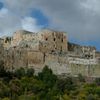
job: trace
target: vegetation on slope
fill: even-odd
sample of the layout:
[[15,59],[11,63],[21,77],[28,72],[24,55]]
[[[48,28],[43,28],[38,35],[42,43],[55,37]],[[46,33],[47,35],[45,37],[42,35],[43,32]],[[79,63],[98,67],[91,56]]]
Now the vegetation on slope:
[[96,79],[96,81],[92,83],[86,83],[83,76],[81,75],[80,74],[78,80],[74,79],[75,78],[69,77],[69,76],[63,79],[62,78],[58,78],[57,76],[53,74],[52,70],[45,66],[43,70],[37,75],[38,76],[34,75],[34,70],[32,69],[25,69],[21,68],[17,70],[13,73],[10,72],[6,72],[3,67],[0,67],[0,100],[100,100],[100,79]]

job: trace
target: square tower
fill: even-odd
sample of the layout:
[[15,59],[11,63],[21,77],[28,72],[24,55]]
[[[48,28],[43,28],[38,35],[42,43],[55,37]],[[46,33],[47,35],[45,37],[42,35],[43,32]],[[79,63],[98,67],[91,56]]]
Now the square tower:
[[65,33],[63,32],[48,30],[43,30],[38,33],[38,38],[40,42],[40,51],[45,52],[67,52],[67,38]]

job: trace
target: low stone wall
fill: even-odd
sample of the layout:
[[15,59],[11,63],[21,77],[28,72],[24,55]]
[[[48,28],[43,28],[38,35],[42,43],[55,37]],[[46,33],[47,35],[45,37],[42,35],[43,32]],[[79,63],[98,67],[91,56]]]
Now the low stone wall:
[[89,66],[85,65],[75,64],[70,64],[71,72],[72,75],[77,76],[78,74],[82,74],[83,76],[92,77],[100,77],[100,65],[87,65]]

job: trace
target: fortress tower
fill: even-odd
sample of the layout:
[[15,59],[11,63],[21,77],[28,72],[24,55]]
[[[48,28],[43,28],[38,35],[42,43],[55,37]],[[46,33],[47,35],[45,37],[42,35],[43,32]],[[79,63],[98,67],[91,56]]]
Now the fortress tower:
[[45,30],[40,31],[38,34],[38,38],[40,42],[40,50],[43,52],[52,52],[50,53],[55,52],[67,52],[68,51],[67,47],[68,49],[67,42],[67,38],[66,33],[62,32],[54,31],[45,29]]

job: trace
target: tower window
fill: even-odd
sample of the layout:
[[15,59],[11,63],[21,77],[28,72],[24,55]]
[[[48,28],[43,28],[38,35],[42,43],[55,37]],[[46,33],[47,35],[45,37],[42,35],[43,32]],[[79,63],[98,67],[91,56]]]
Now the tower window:
[[61,41],[63,42],[63,37]]
[[54,42],[56,40],[54,37]]
[[7,40],[5,40],[5,43],[7,43]]
[[54,51],[55,50],[51,50],[52,54]]
[[48,39],[49,38],[44,39],[47,41]]

